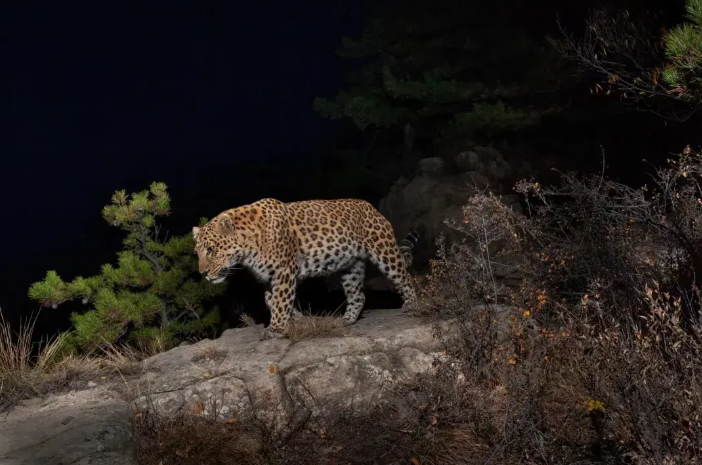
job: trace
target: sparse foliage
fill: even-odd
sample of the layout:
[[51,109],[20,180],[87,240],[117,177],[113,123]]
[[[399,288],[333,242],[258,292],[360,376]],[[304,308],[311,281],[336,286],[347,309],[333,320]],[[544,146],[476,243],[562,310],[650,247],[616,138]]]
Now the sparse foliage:
[[614,95],[637,108],[653,112],[668,119],[684,122],[694,115],[702,106],[702,0],[685,0],[685,20],[666,31],[658,15],[633,18],[627,10],[613,10],[606,8],[595,10],[586,21],[584,35],[579,39],[561,29],[565,38],[552,42],[561,54],[574,60],[586,70],[596,72],[602,79],[591,91],[597,94]]
[[[453,386],[438,384],[428,390],[434,398],[442,398],[444,422],[447,412],[463,411],[456,423],[469,424],[469,432],[494,445],[492,455],[500,463],[535,463],[537,457],[550,457],[562,464],[583,459],[584,444],[597,461],[630,460],[638,464],[672,464],[695,463],[702,458],[702,424],[700,417],[702,326],[697,260],[701,245],[702,197],[699,181],[702,158],[688,147],[665,167],[656,169],[652,186],[636,189],[608,180],[603,174],[582,179],[573,174],[564,174],[559,185],[546,188],[533,180],[519,182],[515,188],[526,196],[529,216],[521,217],[502,207],[496,197],[487,195],[472,199],[465,209],[463,225],[452,223],[467,239],[447,247],[433,265],[426,296],[441,311],[458,317],[459,336],[449,350],[453,363],[442,365],[444,371],[465,380],[460,394],[447,406]],[[493,271],[502,259],[501,249],[514,256],[512,271],[522,279],[518,286],[508,286],[509,305],[493,304],[486,290],[500,288]],[[465,303],[483,299],[484,307]],[[449,294],[449,305],[439,299]]]
[[532,217],[527,230],[539,246],[535,248],[532,275],[547,282],[570,302],[580,301],[581,297],[575,289],[584,290],[600,304],[587,308],[606,308],[609,313],[622,310],[622,318],[632,309],[642,304],[640,291],[654,282],[677,292],[685,292],[701,285],[702,229],[699,222],[702,217],[702,190],[699,183],[702,178],[702,157],[687,146],[681,154],[668,160],[669,167],[656,168],[651,186],[643,186],[637,189],[605,178],[604,173],[582,179],[571,173],[562,174],[560,186],[545,187],[532,180],[519,182],[515,189],[524,194]]

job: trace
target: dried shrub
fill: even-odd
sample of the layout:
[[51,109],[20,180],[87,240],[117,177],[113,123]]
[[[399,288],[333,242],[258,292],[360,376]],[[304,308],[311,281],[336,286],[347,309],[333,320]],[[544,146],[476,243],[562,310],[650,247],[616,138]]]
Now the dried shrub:
[[702,388],[700,376],[702,343],[702,326],[699,318],[693,323],[683,321],[680,298],[672,298],[656,288],[647,288],[643,291],[645,303],[639,310],[640,324],[619,325],[611,316],[603,329],[584,325],[576,331],[579,335],[574,347],[572,363],[563,367],[561,385],[568,383],[583,386],[591,400],[590,410],[601,442],[608,441],[618,444],[622,455],[631,459],[636,463],[653,464],[672,464],[695,463],[702,458],[702,403]]
[[[526,228],[535,260],[526,263],[532,268],[524,271],[531,281],[543,281],[569,305],[591,312],[605,310],[609,313],[616,312],[622,323],[636,317],[636,310],[645,304],[640,291],[654,282],[678,295],[699,286],[702,278],[702,203],[699,182],[702,175],[702,158],[688,147],[679,155],[669,160],[669,167],[655,169],[652,187],[644,186],[637,189],[606,179],[603,174],[582,179],[571,173],[563,174],[560,186],[544,187],[533,181],[517,183],[516,190],[524,194],[531,214]],[[581,306],[576,305],[586,295],[600,305]]]
[[141,465],[156,464],[185,464],[196,463],[204,465],[213,464],[262,465],[266,463],[261,456],[262,439],[256,430],[237,422],[223,422],[195,415],[182,415],[167,417],[146,413],[138,413],[134,422],[137,438],[137,462]]
[[[450,363],[439,364],[439,373],[421,386],[427,399],[442,399],[427,407],[447,429],[458,428],[490,447],[491,461],[498,463],[571,463],[575,461],[627,461],[644,464],[696,463],[702,456],[699,374],[702,368],[699,309],[702,196],[699,181],[702,171],[702,157],[687,148],[666,167],[656,170],[652,187],[636,189],[605,179],[604,174],[582,178],[566,173],[558,186],[544,187],[534,180],[518,183],[515,189],[526,195],[528,216],[521,217],[503,206],[496,197],[488,194],[474,197],[464,209],[464,221],[448,223],[465,238],[450,245],[440,243],[424,295],[436,313],[456,318],[459,337],[446,341]],[[508,285],[498,267],[509,267],[511,274],[519,277],[518,285]]]

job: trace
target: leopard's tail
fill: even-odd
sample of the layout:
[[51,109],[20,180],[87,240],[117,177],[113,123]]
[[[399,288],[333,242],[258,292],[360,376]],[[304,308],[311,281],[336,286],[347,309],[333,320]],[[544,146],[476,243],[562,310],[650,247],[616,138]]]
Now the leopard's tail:
[[410,268],[413,262],[414,254],[414,250],[416,246],[420,236],[418,229],[412,228],[406,237],[401,241],[399,245],[399,249],[404,261],[406,269]]

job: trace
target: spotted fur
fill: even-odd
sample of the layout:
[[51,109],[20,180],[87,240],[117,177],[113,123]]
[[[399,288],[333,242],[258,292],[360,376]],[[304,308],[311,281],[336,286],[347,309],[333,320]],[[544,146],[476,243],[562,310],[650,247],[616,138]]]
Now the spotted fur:
[[400,242],[399,246],[399,250],[403,257],[407,268],[411,267],[413,260],[413,254],[414,248],[418,242],[419,236],[418,232],[412,229],[407,236]]
[[199,259],[199,270],[209,282],[220,283],[225,280],[230,270],[237,267],[247,267],[260,281],[270,284],[265,294],[265,301],[271,313],[271,322],[262,335],[263,339],[284,334],[289,320],[299,314],[293,307],[298,282],[308,277],[325,276],[341,270],[341,281],[347,300],[346,311],[342,318],[344,324],[354,324],[361,312],[366,299],[363,290],[366,258],[376,266],[395,286],[406,304],[416,301],[414,285],[408,270],[417,233],[412,233],[409,240],[399,248],[390,222],[369,203],[360,199],[316,200],[285,203],[269,198],[222,212],[201,228],[193,227],[194,246]]

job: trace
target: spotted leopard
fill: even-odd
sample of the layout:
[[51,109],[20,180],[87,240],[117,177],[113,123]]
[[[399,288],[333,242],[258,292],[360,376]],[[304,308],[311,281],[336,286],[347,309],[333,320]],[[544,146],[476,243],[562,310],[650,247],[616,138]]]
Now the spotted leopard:
[[268,284],[264,297],[271,314],[270,324],[263,332],[261,339],[285,336],[289,319],[299,317],[299,312],[294,309],[297,284],[306,278],[341,272],[341,280],[346,299],[346,310],[342,318],[343,324],[350,325],[357,321],[365,302],[363,289],[366,259],[376,266],[395,286],[407,307],[416,301],[414,283],[408,271],[412,256],[411,252],[417,236],[413,233],[398,246],[391,224],[379,211],[368,202],[357,199],[315,200],[284,203],[276,199],[266,198],[253,203],[224,211],[203,226],[193,228],[193,236],[201,274],[211,283],[222,283],[234,268],[246,267],[261,281]]

